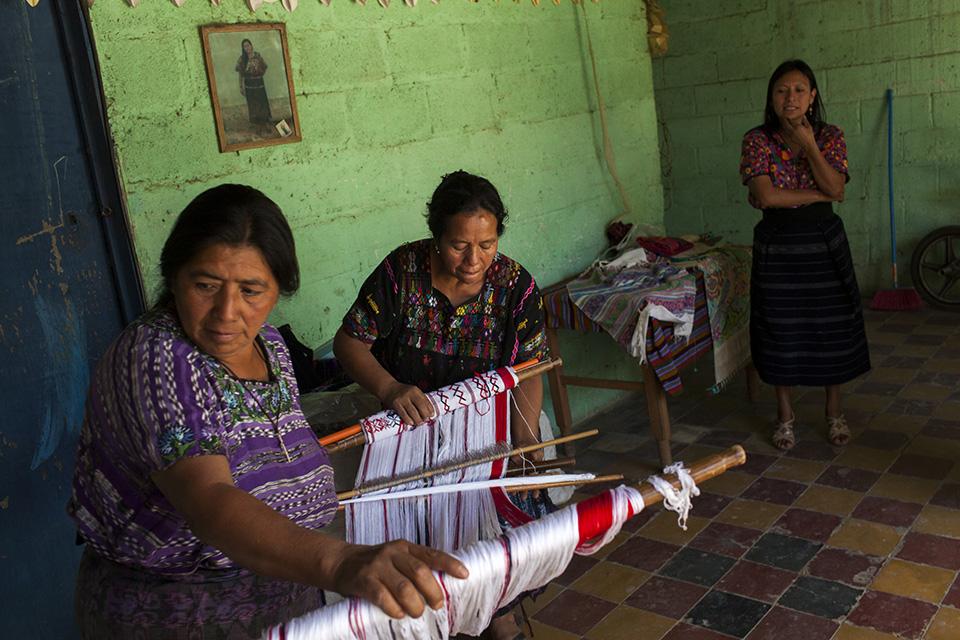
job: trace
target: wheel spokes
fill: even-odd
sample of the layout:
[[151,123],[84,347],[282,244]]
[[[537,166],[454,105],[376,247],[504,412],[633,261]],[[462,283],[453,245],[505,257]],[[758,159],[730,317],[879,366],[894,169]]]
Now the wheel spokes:
[[960,241],[960,226],[952,226],[933,231],[921,241],[921,245],[913,255],[913,271],[914,283],[919,293],[932,305],[948,309],[960,309]]
[[936,296],[941,299],[945,299],[946,294],[957,281],[960,280],[960,276],[948,279],[943,286],[942,286]]

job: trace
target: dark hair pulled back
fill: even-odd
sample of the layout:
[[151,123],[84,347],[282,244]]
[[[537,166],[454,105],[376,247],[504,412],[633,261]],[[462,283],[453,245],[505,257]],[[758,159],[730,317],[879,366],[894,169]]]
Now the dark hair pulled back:
[[282,295],[291,295],[299,289],[300,275],[293,235],[286,219],[279,207],[269,198],[258,190],[248,186],[233,184],[224,184],[207,190],[195,197],[179,215],[163,247],[160,260],[161,273],[163,280],[157,306],[166,306],[173,302],[173,284],[180,270],[204,250],[215,245],[238,247],[249,246],[259,250],[277,282]]
[[497,236],[503,235],[508,214],[497,190],[488,179],[459,170],[444,176],[427,204],[427,224],[434,238],[439,239],[445,232],[448,220],[453,216],[462,213],[473,213],[480,209],[484,209],[494,215],[497,221]]

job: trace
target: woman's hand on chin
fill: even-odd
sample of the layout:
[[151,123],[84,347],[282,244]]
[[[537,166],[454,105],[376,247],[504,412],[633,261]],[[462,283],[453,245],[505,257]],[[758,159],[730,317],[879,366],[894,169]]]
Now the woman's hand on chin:
[[809,153],[819,150],[812,127],[805,116],[801,116],[800,118],[791,120],[783,119],[781,122],[784,132],[791,138],[797,142],[803,149]]
[[435,413],[433,406],[422,390],[413,385],[407,385],[396,381],[387,390],[380,399],[385,406],[398,414],[404,423],[413,426],[421,424],[434,417]]
[[409,616],[416,618],[423,614],[425,604],[437,610],[444,604],[444,593],[434,577],[432,571],[441,571],[457,578],[466,578],[469,573],[465,565],[455,558],[443,552],[404,541],[398,540],[375,546],[348,545],[343,551],[333,575],[334,590],[341,594],[358,596],[368,600],[380,608],[388,615],[394,618]]

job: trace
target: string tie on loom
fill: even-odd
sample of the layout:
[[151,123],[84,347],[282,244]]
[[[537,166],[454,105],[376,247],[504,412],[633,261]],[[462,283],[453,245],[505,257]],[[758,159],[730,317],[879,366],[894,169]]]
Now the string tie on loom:
[[663,497],[663,503],[665,508],[678,514],[678,524],[682,530],[687,531],[686,522],[692,505],[691,496],[700,496],[700,491],[688,471],[680,461],[664,468],[664,474],[676,474],[681,484],[679,492],[673,485],[657,475],[651,475],[647,480]]

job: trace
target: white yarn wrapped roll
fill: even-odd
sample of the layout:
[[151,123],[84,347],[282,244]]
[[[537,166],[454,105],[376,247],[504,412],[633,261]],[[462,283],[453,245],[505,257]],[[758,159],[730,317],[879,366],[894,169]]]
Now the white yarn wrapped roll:
[[452,553],[470,569],[470,578],[462,580],[435,573],[446,594],[446,605],[438,610],[428,610],[419,618],[392,619],[367,601],[351,598],[268,630],[263,638],[271,640],[392,640],[400,639],[444,640],[457,633],[479,635],[489,624],[496,611],[525,591],[543,586],[564,572],[574,553],[592,554],[617,535],[631,508],[637,514],[644,506],[637,489],[621,486],[613,490],[613,525],[602,538],[578,550],[579,526],[576,505],[572,505],[524,526],[512,529],[498,539],[479,542],[467,548]]

